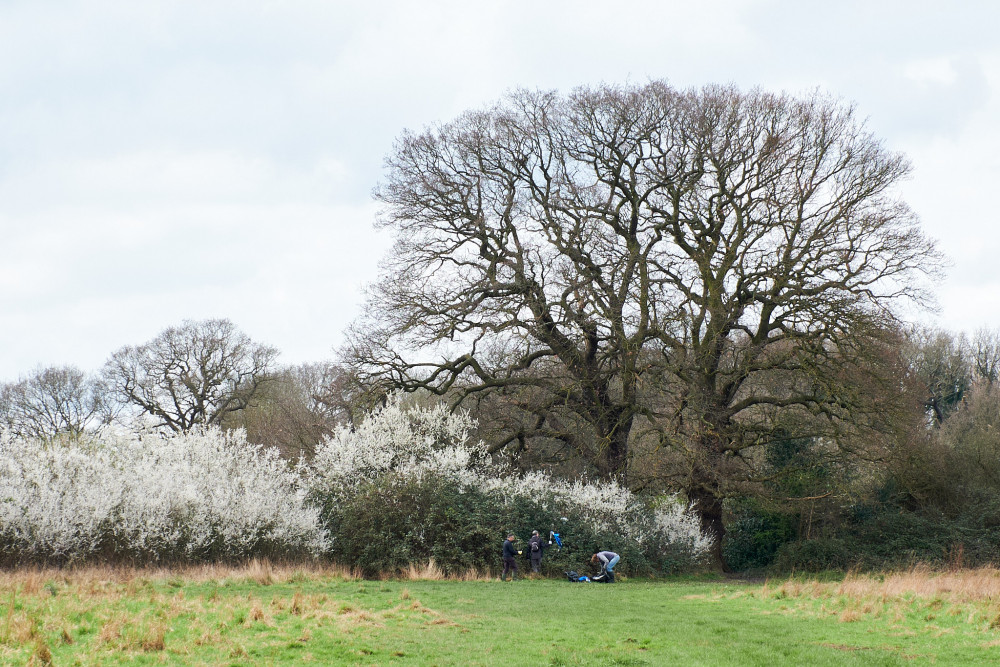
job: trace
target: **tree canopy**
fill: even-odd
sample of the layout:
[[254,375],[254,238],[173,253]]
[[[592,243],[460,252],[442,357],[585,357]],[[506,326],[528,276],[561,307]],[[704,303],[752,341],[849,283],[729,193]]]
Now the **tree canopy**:
[[0,426],[21,437],[46,440],[63,436],[78,437],[89,427],[105,423],[110,419],[110,410],[106,402],[103,389],[96,378],[72,366],[39,368],[16,382],[0,384]]
[[156,424],[181,433],[197,425],[218,425],[226,415],[246,408],[253,397],[271,377],[269,373],[278,353],[276,349],[256,343],[226,319],[211,319],[202,321],[185,321],[180,327],[170,327],[145,344],[123,347],[114,353],[104,367],[103,377],[111,395],[124,405],[133,407],[153,418]]
[[489,109],[466,112],[453,121],[400,137],[386,162],[388,175],[375,194],[383,206],[380,224],[394,231],[397,240],[351,341],[353,364],[368,379],[406,390],[426,389],[462,401],[491,395],[514,416],[502,441],[508,444],[542,436],[563,443],[589,460],[601,476],[629,480],[631,452],[640,432],[686,461],[680,485],[700,510],[705,528],[720,541],[726,480],[753,466],[754,453],[780,437],[824,436],[833,442],[878,419],[885,406],[863,404],[864,389],[883,379],[878,366],[901,301],[924,301],[920,277],[938,269],[938,254],[895,189],[910,169],[907,161],[866,130],[853,108],[819,93],[803,98],[718,86],[685,91],[658,80],[644,85],[584,87],[567,94],[517,90]]

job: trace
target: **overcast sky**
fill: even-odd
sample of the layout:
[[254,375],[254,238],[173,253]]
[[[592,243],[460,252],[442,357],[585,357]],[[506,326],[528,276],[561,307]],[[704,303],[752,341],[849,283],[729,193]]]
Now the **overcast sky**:
[[406,2],[234,1],[0,0],[0,380],[14,379],[38,366],[71,364],[94,371],[118,346],[141,343],[182,320],[225,316],[256,340],[279,347],[285,364],[328,359],[361,305],[363,285],[373,280],[390,239],[374,231],[371,191],[381,176],[382,160],[403,128],[418,129],[496,100],[507,89],[518,86],[568,91],[577,85],[665,79],[680,87],[725,83],[802,93],[819,88],[853,103],[888,146],[909,155],[915,168],[902,193],[953,263],[937,294],[941,312],[932,320],[953,331],[1000,326],[1000,222],[995,202],[1000,171],[1000,2],[891,1],[823,2],[777,0],[562,2]]

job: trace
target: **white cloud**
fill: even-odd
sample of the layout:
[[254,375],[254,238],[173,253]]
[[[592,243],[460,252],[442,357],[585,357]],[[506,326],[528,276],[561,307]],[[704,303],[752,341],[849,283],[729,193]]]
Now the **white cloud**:
[[1000,274],[996,270],[997,257],[1000,252],[1000,221],[990,201],[1000,179],[1000,129],[994,120],[1000,115],[1000,54],[982,58],[982,71],[990,92],[986,103],[969,113],[968,119],[959,132],[923,138],[913,138],[903,147],[914,163],[913,177],[903,189],[904,198],[920,213],[927,233],[938,240],[939,247],[953,260],[948,277],[940,287],[939,297],[941,312],[937,322],[946,328],[971,331],[983,326],[1000,328]]
[[142,342],[163,328],[186,318],[226,317],[285,351],[289,361],[327,358],[360,303],[360,286],[376,277],[376,259],[387,249],[384,240],[373,232],[374,206],[369,202],[335,204],[331,195],[346,176],[344,163],[331,155],[302,167],[224,152],[153,151],[87,159],[75,159],[18,173],[0,186],[0,199],[7,209],[0,221],[6,232],[0,255],[0,349],[19,351],[0,358],[0,376],[13,376],[40,362],[97,365],[119,345]]
[[[32,261],[22,265],[12,295],[5,283],[0,290],[0,306],[3,310],[0,349],[17,350],[19,354],[1,356],[0,375],[13,376],[38,363],[74,363],[88,367],[99,365],[117,346],[144,342],[164,328],[188,318],[228,317],[256,338],[279,347],[288,363],[327,358],[360,305],[362,286],[376,277],[376,261],[387,249],[386,239],[371,232],[372,206],[253,205],[200,212],[225,216],[223,222],[202,219],[176,226],[156,221],[152,227],[160,234],[147,242],[119,241],[114,236],[86,238],[75,236],[82,249],[67,241],[47,246],[45,237],[31,236],[18,250],[31,254]],[[92,230],[100,227],[83,219],[80,224]]]
[[919,84],[936,85],[934,84],[947,85],[954,84],[958,76],[951,58],[937,58],[935,59],[921,60],[910,62],[904,66],[903,73],[906,78]]

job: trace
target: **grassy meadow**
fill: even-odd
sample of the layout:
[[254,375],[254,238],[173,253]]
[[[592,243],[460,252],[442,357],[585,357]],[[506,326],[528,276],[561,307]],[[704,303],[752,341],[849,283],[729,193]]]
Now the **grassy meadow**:
[[398,580],[362,580],[336,568],[282,567],[256,562],[242,568],[211,566],[172,570],[89,568],[74,570],[20,570],[0,573],[0,664],[108,665],[123,664],[245,665],[294,664],[423,665],[499,665],[523,663],[546,665],[808,665],[986,664],[1000,661],[1000,572],[990,569],[936,573],[919,569],[880,577],[852,575],[829,581],[798,578],[760,583],[689,579],[664,581],[627,580],[614,585],[576,584],[554,579],[504,583],[472,574],[464,580],[443,580],[432,568]]

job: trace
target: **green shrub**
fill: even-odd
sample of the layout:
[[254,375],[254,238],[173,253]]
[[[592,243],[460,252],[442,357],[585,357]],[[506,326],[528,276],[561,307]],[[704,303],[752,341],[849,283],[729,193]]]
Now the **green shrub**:
[[797,535],[796,525],[797,519],[796,515],[763,510],[753,507],[746,507],[728,523],[726,538],[723,544],[723,553],[727,564],[735,571],[744,571],[766,568],[772,563],[780,547],[796,539]]
[[446,476],[425,474],[418,478],[395,473],[361,485],[340,502],[328,504],[321,517],[333,541],[332,557],[340,563],[359,569],[368,577],[425,565],[431,558],[445,574],[459,574],[470,569],[493,572],[500,567],[502,542],[510,531],[518,536],[523,555],[522,568],[529,566],[527,542],[532,530],[538,530],[547,541],[549,530],[560,532],[564,545],[561,549],[554,544],[544,551],[543,574],[556,576],[569,569],[587,571],[590,556],[600,549],[611,549],[623,556],[619,570],[627,574],[664,574],[692,568],[693,562],[690,552],[668,540],[646,539],[641,543],[615,531],[595,529],[592,521],[578,511],[553,512],[551,499],[517,497],[506,500],[460,484]]
[[815,572],[834,569],[843,570],[856,566],[858,557],[852,542],[837,538],[821,538],[787,543],[780,546],[777,551],[773,564],[774,568],[781,571],[800,571]]

